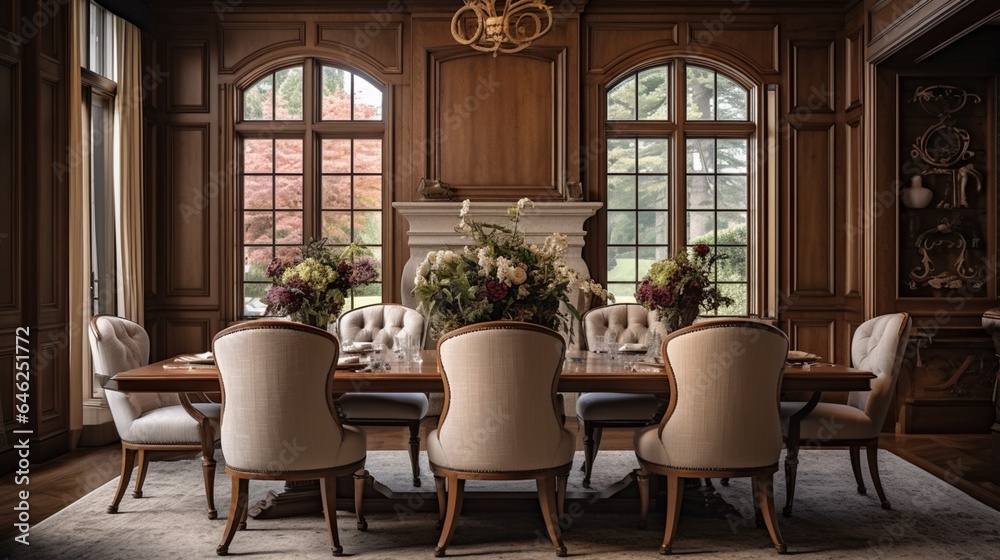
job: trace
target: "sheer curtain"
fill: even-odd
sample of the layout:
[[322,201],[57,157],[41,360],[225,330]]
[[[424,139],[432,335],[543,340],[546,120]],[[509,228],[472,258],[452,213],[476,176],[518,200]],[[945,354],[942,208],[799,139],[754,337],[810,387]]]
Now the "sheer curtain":
[[143,264],[143,174],[141,58],[141,42],[139,29],[120,18],[115,18],[116,56],[118,87],[115,103],[114,160],[115,184],[115,198],[117,214],[116,242],[117,262],[117,307],[119,315],[143,325],[144,321],[143,303],[144,287]]

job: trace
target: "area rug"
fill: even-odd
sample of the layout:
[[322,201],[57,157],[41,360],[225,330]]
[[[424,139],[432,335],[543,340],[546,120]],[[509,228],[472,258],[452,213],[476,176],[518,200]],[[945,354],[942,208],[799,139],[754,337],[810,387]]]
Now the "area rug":
[[[979,559],[1000,557],[1000,514],[933,476],[885,451],[880,454],[883,482],[894,509],[882,510],[869,482],[869,495],[857,495],[847,453],[843,450],[809,450],[801,452],[795,516],[778,520],[790,553],[816,559]],[[104,513],[118,481],[112,481],[30,529],[30,546],[4,542],[0,554],[15,559],[142,559],[213,558],[226,520],[206,520],[199,460],[152,464],[141,500],[126,494],[118,515]],[[722,497],[740,511],[724,520],[682,514],[673,552],[697,558],[772,559],[777,557],[765,530],[754,527],[748,480],[735,478],[729,487],[716,486]],[[587,500],[563,519],[565,541],[571,556],[598,558],[657,558],[663,530],[664,513],[652,513],[648,530],[636,530],[636,515],[588,512]],[[448,555],[490,558],[552,558],[554,553],[538,511],[519,513],[469,513],[462,516]],[[431,559],[438,534],[435,513],[398,512],[369,514],[370,529],[363,534],[355,528],[353,513],[339,512],[340,534],[345,553],[360,559]],[[248,529],[237,534],[229,551],[233,557],[325,559],[331,557],[321,515],[276,520],[250,520]],[[394,490],[410,491],[406,452],[370,451],[367,467]],[[624,476],[636,466],[633,452],[602,450],[595,465],[594,484],[598,489]],[[216,502],[221,515],[228,511],[230,483],[221,468],[216,485]],[[280,489],[281,483],[250,482],[251,500],[260,499],[269,489]],[[582,492],[580,472],[574,467],[569,489]],[[434,488],[423,456],[425,493]],[[776,498],[784,500],[783,482],[776,476]]]

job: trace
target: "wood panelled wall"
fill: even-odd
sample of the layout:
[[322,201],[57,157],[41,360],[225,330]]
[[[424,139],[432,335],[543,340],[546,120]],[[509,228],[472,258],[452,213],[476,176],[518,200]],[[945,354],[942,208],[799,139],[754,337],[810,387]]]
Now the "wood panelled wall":
[[[13,430],[31,430],[30,457],[34,464],[67,451],[70,444],[68,313],[68,166],[80,164],[77,155],[68,151],[67,98],[67,8],[62,2],[25,1],[4,2],[0,10],[0,131],[0,256],[0,415],[6,438],[0,452],[0,472],[10,472],[17,463]],[[16,421],[17,405],[24,403],[14,395],[17,328],[30,327],[30,363],[28,423]]]
[[[457,1],[307,3],[291,11],[265,1],[246,1],[218,13],[190,2],[156,2],[156,51],[169,72],[157,120],[156,274],[152,274],[147,318],[156,337],[154,356],[205,349],[214,333],[235,318],[240,305],[232,293],[240,272],[234,267],[233,158],[229,126],[236,89],[264,68],[307,55],[354,65],[387,83],[390,121],[387,202],[418,200],[415,190],[421,177],[441,179],[457,187],[459,199],[561,199],[567,182],[584,181],[589,200],[604,199],[591,160],[602,157],[596,89],[654,55],[708,57],[733,65],[779,92],[777,153],[763,155],[776,163],[779,206],[777,301],[780,321],[796,347],[846,362],[851,330],[862,319],[862,235],[844,224],[860,221],[862,198],[864,17],[861,3],[815,2],[804,8],[787,2],[718,2],[708,5],[685,2],[553,2],[559,18],[552,32],[523,53],[492,58],[455,44],[448,29]],[[387,299],[399,300],[398,274],[405,260],[405,222],[394,212],[384,228],[396,251],[385,265]],[[585,253],[593,269],[601,258],[601,240],[592,235]]]
[[[903,309],[892,297],[896,258],[893,232],[895,197],[886,198],[881,187],[894,181],[895,169],[885,169],[895,152],[895,138],[887,152],[878,147],[894,128],[892,75],[874,65],[903,50],[920,33],[928,50],[951,36],[939,25],[946,20],[958,28],[978,23],[991,10],[989,1],[974,0],[914,2],[907,0],[713,2],[709,3],[593,0],[555,3],[559,21],[551,33],[526,52],[494,59],[454,44],[447,27],[458,1],[418,0],[407,2],[304,2],[293,7],[266,0],[248,0],[238,3],[156,2],[155,54],[169,72],[156,108],[156,210],[150,224],[154,244],[148,318],[157,356],[204,349],[214,333],[237,317],[235,240],[233,136],[231,126],[236,90],[268,69],[307,55],[355,66],[387,84],[387,201],[414,201],[420,177],[438,178],[457,186],[459,199],[561,199],[567,182],[583,181],[589,200],[603,200],[599,166],[602,153],[601,88],[641,63],[673,56],[707,57],[740,70],[777,94],[776,151],[762,150],[761,171],[777,185],[775,298],[779,323],[796,347],[847,363],[853,330],[868,316]],[[386,299],[399,300],[398,274],[405,260],[405,222],[394,212],[384,220],[384,235],[395,250],[385,263]],[[592,269],[601,270],[603,239],[591,234],[584,253]],[[961,320],[970,324],[980,311],[969,309]],[[888,417],[886,427],[895,424],[898,405]],[[604,215],[599,214],[589,228],[598,230]]]

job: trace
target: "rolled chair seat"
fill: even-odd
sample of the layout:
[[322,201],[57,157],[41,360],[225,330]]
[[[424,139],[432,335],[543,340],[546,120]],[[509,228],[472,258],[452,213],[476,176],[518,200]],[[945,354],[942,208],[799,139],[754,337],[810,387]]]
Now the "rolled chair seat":
[[398,419],[421,420],[426,416],[428,409],[428,399],[423,393],[388,393],[367,392],[363,393],[346,393],[338,401],[338,406],[347,418],[354,422],[361,420]]
[[[815,440],[834,439],[863,439],[877,437],[881,427],[876,425],[863,411],[852,406],[842,404],[820,402],[816,407],[800,424],[802,434],[811,434]],[[788,418],[803,408],[808,403],[791,401],[781,403],[781,414],[784,426],[787,426]],[[804,439],[803,444],[808,447],[810,441]]]
[[659,399],[652,395],[643,394],[596,392],[594,393],[585,393],[578,398],[576,407],[577,415],[590,421],[597,421],[609,423],[616,421],[622,421],[632,423],[637,421],[650,422],[660,405]]
[[[121,436],[122,440],[129,442],[155,443],[162,444],[180,444],[201,445],[201,426],[181,405],[175,405],[154,409],[146,412],[134,420]],[[214,432],[218,434],[221,405],[216,403],[193,403],[194,407],[210,420]]]

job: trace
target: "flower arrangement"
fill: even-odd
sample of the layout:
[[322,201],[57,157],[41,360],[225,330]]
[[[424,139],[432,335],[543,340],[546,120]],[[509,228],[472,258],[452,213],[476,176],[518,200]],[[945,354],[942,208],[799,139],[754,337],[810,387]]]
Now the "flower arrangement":
[[712,253],[708,245],[700,244],[694,247],[691,255],[686,249],[671,257],[654,263],[636,291],[636,298],[639,303],[648,309],[657,311],[660,319],[669,332],[693,324],[701,309],[714,310],[733,303],[732,299],[723,295],[717,287],[711,284],[710,275],[716,262],[725,258],[729,255]]
[[354,244],[348,245],[337,255],[328,247],[325,237],[313,241],[302,247],[301,256],[290,262],[274,259],[266,271],[272,283],[262,301],[267,304],[266,315],[286,315],[299,322],[324,328],[340,314],[348,292],[354,288],[377,281],[379,276],[379,263],[366,248]]
[[449,331],[466,325],[493,320],[519,320],[569,332],[569,318],[565,310],[579,320],[579,312],[570,302],[570,292],[575,289],[604,298],[612,297],[599,284],[581,279],[577,272],[568,266],[564,255],[568,247],[566,235],[552,234],[540,245],[526,243],[522,233],[517,231],[517,224],[525,207],[534,205],[525,197],[507,210],[511,227],[490,223],[480,223],[467,219],[471,201],[464,200],[459,216],[461,220],[455,231],[467,234],[474,242],[458,252],[450,250],[430,252],[417,269],[413,294],[419,302],[419,309],[428,318],[431,336],[436,338]]

